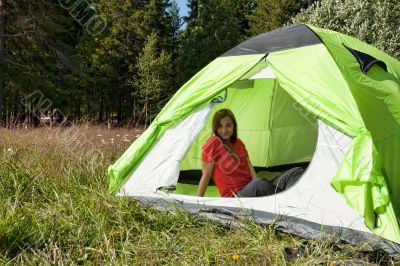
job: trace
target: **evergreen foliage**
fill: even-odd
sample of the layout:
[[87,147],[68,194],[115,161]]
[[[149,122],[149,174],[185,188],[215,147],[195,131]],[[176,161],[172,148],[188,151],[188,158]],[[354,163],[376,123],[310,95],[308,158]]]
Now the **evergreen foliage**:
[[255,0],[255,7],[254,11],[248,16],[249,24],[249,28],[247,32],[249,36],[255,36],[262,33],[270,31],[283,26],[295,15],[303,8],[307,7],[311,1],[287,0],[275,1],[259,0]]
[[[38,124],[37,116],[31,113],[37,113],[38,109],[34,107],[38,99],[32,98],[22,106],[20,99],[23,95],[28,95],[38,89],[54,102],[61,103],[60,98],[64,97],[70,83],[75,85],[71,89],[75,88],[76,78],[75,68],[76,64],[73,47],[76,41],[73,37],[79,30],[73,20],[68,18],[63,9],[59,7],[57,1],[6,1],[3,7],[4,17],[4,57],[1,71],[4,82],[4,111],[2,116],[24,119],[36,125]],[[15,123],[18,121],[9,121]]]
[[84,92],[88,103],[91,103],[90,109],[94,112],[98,114],[98,122],[103,122],[106,118],[115,117],[120,121],[126,116],[130,116],[133,111],[129,106],[132,100],[130,94],[135,90],[130,81],[136,76],[136,60],[141,50],[146,37],[146,25],[141,18],[146,16],[147,6],[145,3],[135,2],[128,0],[120,1],[100,0],[97,4],[97,11],[99,15],[104,17],[107,22],[107,29],[99,35],[94,37],[87,32],[83,33],[78,46],[80,53],[82,71],[87,75],[86,84],[92,90]]
[[160,53],[156,47],[159,45],[160,39],[154,32],[149,37],[144,46],[143,51],[138,60],[137,65],[138,72],[135,84],[137,88],[137,94],[140,98],[143,104],[144,124],[147,126],[160,110],[159,102],[165,99],[161,98],[166,95],[170,95],[174,92],[173,87],[174,82],[173,77],[173,72],[174,72],[171,54],[163,50]]
[[185,82],[197,72],[206,65],[224,52],[236,45],[242,40],[241,27],[242,20],[235,14],[235,7],[237,7],[235,1],[225,0],[190,0],[188,6],[190,9],[189,16],[185,19],[187,26],[181,35],[181,47],[179,55],[179,67],[178,71],[181,84]]

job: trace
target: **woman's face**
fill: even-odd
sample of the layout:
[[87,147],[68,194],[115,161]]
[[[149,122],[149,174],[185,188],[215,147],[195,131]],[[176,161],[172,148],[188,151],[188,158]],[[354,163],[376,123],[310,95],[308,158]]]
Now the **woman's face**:
[[218,125],[217,130],[219,136],[224,140],[225,140],[229,141],[234,131],[234,125],[233,121],[229,116],[225,116],[225,117],[221,119]]

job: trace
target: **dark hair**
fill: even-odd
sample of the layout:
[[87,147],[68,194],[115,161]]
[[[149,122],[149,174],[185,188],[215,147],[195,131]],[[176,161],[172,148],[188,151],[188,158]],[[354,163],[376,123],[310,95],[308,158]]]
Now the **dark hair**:
[[217,130],[221,120],[226,117],[230,117],[232,119],[234,127],[232,136],[230,138],[231,143],[235,143],[237,139],[237,123],[234,115],[232,111],[228,109],[220,109],[214,114],[212,122],[212,130],[214,134],[218,137],[220,137]]

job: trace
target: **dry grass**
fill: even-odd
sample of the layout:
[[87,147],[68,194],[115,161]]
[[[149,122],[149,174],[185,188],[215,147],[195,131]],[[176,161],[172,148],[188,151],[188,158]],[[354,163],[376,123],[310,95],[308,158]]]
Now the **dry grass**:
[[392,263],[379,257],[370,258],[353,246],[335,246],[325,242],[307,241],[311,249],[307,249],[298,258],[288,261],[284,259],[283,251],[286,246],[296,249],[303,245],[304,240],[274,230],[273,226],[263,227],[245,221],[238,227],[227,227],[207,221],[198,219],[182,211],[162,213],[152,209],[142,207],[135,201],[118,198],[108,194],[108,179],[106,172],[108,165],[114,162],[140,133],[142,129],[128,129],[108,130],[104,128],[80,126],[76,128],[60,129],[8,130],[0,129],[0,235],[0,264],[129,264],[206,265],[274,265],[289,264],[334,265],[384,263]]

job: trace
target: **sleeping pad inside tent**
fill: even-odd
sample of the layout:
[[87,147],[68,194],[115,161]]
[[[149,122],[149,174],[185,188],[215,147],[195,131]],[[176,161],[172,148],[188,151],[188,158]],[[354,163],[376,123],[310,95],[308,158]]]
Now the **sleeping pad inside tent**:
[[[211,62],[180,88],[158,115],[149,127],[109,169],[110,191],[119,196],[131,197],[165,208],[172,206],[184,208],[190,212],[205,215],[210,218],[228,221],[242,213],[247,213],[246,217],[265,224],[274,223],[284,230],[305,237],[357,243],[366,242],[375,248],[383,249],[392,254],[400,254],[400,194],[395,192],[400,189],[400,78],[400,62],[381,51],[361,41],[337,32],[304,25],[290,25],[252,38],[236,46]],[[196,197],[197,183],[201,176],[201,147],[211,135],[211,120],[215,111],[227,107],[232,110],[238,122],[238,137],[245,143],[251,161],[259,175],[269,179],[292,166],[301,165],[307,169],[293,187],[274,195],[256,198],[222,198],[211,184],[205,197]]]

